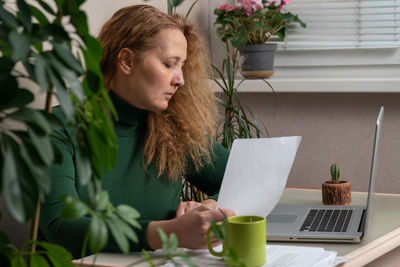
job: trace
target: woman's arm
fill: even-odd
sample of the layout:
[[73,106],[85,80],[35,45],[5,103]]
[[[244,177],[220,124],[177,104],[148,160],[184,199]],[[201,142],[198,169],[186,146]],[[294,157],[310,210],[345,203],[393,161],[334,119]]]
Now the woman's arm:
[[[213,142],[213,153],[211,159],[211,163],[205,163],[201,169],[197,171],[192,167],[186,178],[190,183],[199,189],[203,192],[210,196],[210,198],[216,200],[218,197],[218,193],[220,189],[224,175],[226,166],[228,159],[229,155],[229,151],[216,142]],[[213,203],[211,200],[204,203],[204,204],[209,205],[214,205],[217,203],[211,204]]]

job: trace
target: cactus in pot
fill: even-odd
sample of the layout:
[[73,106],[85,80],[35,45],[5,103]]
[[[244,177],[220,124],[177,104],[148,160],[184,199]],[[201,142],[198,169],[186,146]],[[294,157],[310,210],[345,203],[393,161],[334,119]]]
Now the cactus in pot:
[[338,184],[340,180],[340,168],[338,164],[337,163],[333,163],[330,168],[331,178],[332,183]]
[[331,180],[327,181],[322,184],[322,200],[324,205],[349,205],[351,202],[351,189],[350,182],[340,180],[340,175],[341,171],[339,166],[337,163],[333,163],[330,168]]

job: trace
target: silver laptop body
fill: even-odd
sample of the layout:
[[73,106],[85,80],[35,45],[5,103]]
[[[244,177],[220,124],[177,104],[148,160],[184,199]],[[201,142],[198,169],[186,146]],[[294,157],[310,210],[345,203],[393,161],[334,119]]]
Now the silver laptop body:
[[288,205],[277,205],[271,213],[267,217],[267,237],[268,241],[286,241],[309,242],[336,242],[340,243],[349,242],[353,243],[360,242],[368,227],[375,178],[376,174],[378,157],[378,150],[381,137],[381,131],[384,114],[384,107],[382,106],[378,116],[376,125],[370,177],[368,195],[366,206],[334,206],[318,205],[314,206]]

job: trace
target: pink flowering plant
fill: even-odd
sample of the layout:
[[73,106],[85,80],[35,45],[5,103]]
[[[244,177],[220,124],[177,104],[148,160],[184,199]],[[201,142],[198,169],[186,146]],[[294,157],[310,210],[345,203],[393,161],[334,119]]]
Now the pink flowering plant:
[[306,25],[298,16],[288,12],[284,12],[284,6],[292,0],[240,0],[237,4],[232,6],[227,4],[222,5],[214,10],[214,14],[217,15],[216,24],[220,24],[216,32],[223,42],[229,41],[234,47],[239,48],[243,47],[246,44],[264,44],[272,36],[277,35],[280,40],[284,40],[285,36],[286,26],[292,23],[299,23],[302,27],[306,27]]

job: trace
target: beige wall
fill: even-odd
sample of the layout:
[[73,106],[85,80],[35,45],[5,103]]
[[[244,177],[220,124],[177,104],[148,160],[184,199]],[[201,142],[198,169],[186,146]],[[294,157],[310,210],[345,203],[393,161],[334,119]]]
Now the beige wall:
[[375,125],[380,106],[384,104],[385,112],[381,144],[379,154],[379,163],[375,188],[377,192],[400,193],[400,94],[358,93],[282,93],[274,95],[269,93],[242,93],[240,99],[252,108],[261,122],[267,127],[271,137],[298,135],[303,137],[292,169],[288,179],[287,186],[300,187],[320,188],[322,182],[329,179],[329,165],[336,160],[342,166],[342,178],[351,181],[353,191],[366,191],[368,187],[368,182],[371,163]]
[[[329,167],[332,162],[336,161],[341,164],[343,178],[349,180],[352,184],[353,190],[362,191],[367,190],[371,160],[374,130],[376,118],[380,106],[384,104],[386,113],[384,123],[376,188],[377,192],[400,193],[400,140],[400,94],[356,93],[283,93],[274,95],[267,93],[241,93],[242,100],[255,110],[256,115],[267,127],[271,137],[295,135],[303,136],[288,182],[288,186],[319,188],[323,181],[329,179]],[[88,15],[90,30],[96,36],[102,24],[119,8],[134,4],[148,3],[166,11],[166,0],[152,0],[145,2],[141,0],[120,0],[116,1],[102,0],[89,0],[84,4]],[[201,31],[204,32],[208,29],[209,3],[213,6],[220,4],[222,0],[199,0],[191,15],[191,19],[195,21]],[[180,13],[185,13],[193,1],[187,0],[179,9]],[[36,106],[44,107],[44,98],[39,98],[36,102]]]

